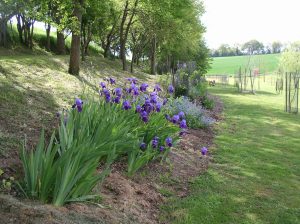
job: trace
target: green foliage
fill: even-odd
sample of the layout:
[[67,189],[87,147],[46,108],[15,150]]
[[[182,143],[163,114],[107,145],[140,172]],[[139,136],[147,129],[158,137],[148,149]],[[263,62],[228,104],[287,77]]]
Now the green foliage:
[[0,171],[0,178],[2,179],[2,183],[0,183],[0,192],[7,192],[11,191],[12,187],[12,185],[14,182],[14,178],[12,177],[6,178],[2,178],[2,176],[4,173],[4,172],[1,168]]
[[[24,192],[27,197],[36,198],[46,203],[50,202],[59,207],[67,202],[90,200],[96,197],[96,195],[91,195],[91,191],[97,183],[102,181],[109,172],[110,163],[123,156],[128,156],[128,174],[131,176],[139,169],[150,161],[159,157],[164,158],[167,154],[169,150],[165,150],[163,154],[157,149],[151,148],[151,142],[155,136],[159,136],[159,145],[163,145],[166,138],[172,136],[174,140],[180,128],[167,121],[162,113],[156,113],[151,116],[150,121],[145,124],[141,120],[138,115],[131,110],[123,110],[122,105],[107,103],[100,99],[96,99],[89,97],[84,104],[82,112],[79,113],[76,109],[61,115],[61,123],[58,129],[58,137],[53,133],[48,145],[45,145],[44,131],[43,130],[38,144],[36,150],[27,152],[24,146],[21,152],[21,158],[23,165],[25,176],[22,186]],[[146,151],[140,150],[140,142],[144,142],[148,147]],[[103,165],[99,174],[97,168],[101,162]]]
[[280,58],[279,66],[283,71],[288,72],[293,72],[300,71],[300,43],[295,42],[284,52],[282,54]]
[[204,108],[211,110],[213,109],[215,104],[213,99],[211,99],[206,96],[204,96],[202,100],[202,104]]
[[188,95],[188,91],[187,87],[183,86],[176,86],[175,91],[175,97],[187,96]]

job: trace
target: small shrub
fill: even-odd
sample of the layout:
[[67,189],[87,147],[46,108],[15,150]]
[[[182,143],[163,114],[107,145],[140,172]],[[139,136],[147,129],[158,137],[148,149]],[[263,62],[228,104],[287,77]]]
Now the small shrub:
[[208,126],[214,123],[214,119],[211,118],[206,115],[205,114],[205,110],[200,106],[192,102],[186,97],[181,97],[179,98],[173,99],[168,102],[166,109],[166,113],[173,115],[173,114],[177,114],[181,111],[184,112],[188,126],[192,128],[202,128],[206,126]]
[[175,91],[175,97],[187,96],[188,94],[188,89],[186,87],[180,86],[176,86]]
[[209,99],[206,95],[204,98],[203,96],[202,103],[203,107],[205,107],[207,109],[211,110],[213,109],[215,104],[214,105],[214,101],[213,99]]

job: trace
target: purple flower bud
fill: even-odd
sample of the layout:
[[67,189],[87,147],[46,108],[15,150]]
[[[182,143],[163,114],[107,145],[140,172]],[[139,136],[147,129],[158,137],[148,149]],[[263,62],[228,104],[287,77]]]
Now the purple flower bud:
[[106,95],[106,97],[105,98],[107,103],[110,102],[111,98],[111,96],[110,95]]
[[76,106],[82,106],[83,102],[81,99],[77,98],[76,98],[75,102]]
[[127,100],[123,102],[123,109],[127,110],[130,109],[131,109],[131,105],[129,101],[127,101]]
[[169,121],[171,121],[171,117],[169,115],[165,114],[165,118]]
[[202,147],[201,150],[201,154],[203,155],[207,155],[208,149],[206,147]]
[[147,116],[142,116],[142,121],[146,123],[149,121],[149,117]]
[[163,105],[166,105],[168,101],[168,99],[166,97],[163,101]]
[[139,89],[136,87],[134,87],[132,91],[133,91],[133,95],[136,96],[140,95],[139,94]]
[[145,150],[147,146],[146,143],[145,144],[144,142],[140,144],[140,148],[141,150]]
[[166,146],[171,147],[172,147],[173,143],[172,145],[172,138],[171,137],[167,137],[165,141],[166,145]]
[[141,118],[145,123],[149,121],[148,113],[146,111],[142,111],[140,114]]
[[179,115],[175,115],[172,117],[172,121],[174,124],[178,123],[180,119]]
[[166,149],[165,148],[164,146],[160,146],[159,150],[162,152]]
[[136,78],[132,78],[131,82],[132,81],[134,84],[138,84],[137,83],[138,80]]
[[132,82],[132,78],[127,78],[126,80],[130,82],[131,83]]
[[144,83],[142,84],[141,84],[140,88],[141,92],[145,92],[147,90],[148,84]]
[[116,83],[115,79],[114,79],[110,77],[109,80],[110,84],[112,85]]
[[177,114],[179,115],[180,119],[184,119],[185,115],[184,112],[182,112],[182,111]]
[[159,112],[161,111],[161,108],[162,106],[160,102],[157,102],[156,105],[156,111]]
[[113,103],[119,104],[120,102],[120,97],[118,95],[113,101],[115,102]]
[[159,139],[160,138],[156,136],[155,135],[154,140],[158,141]]
[[153,148],[157,148],[158,146],[158,140],[154,139],[152,141],[152,146]]
[[184,136],[186,133],[184,130],[182,131],[180,131],[179,135],[182,136]]
[[102,82],[100,82],[100,86],[103,88],[106,88],[106,83]]
[[185,129],[187,128],[186,120],[183,119],[180,123],[180,128]]
[[122,88],[116,88],[114,92],[115,92],[116,96],[121,97],[122,95]]
[[159,92],[162,91],[159,84],[156,84],[154,88],[154,92],[155,91]]
[[174,92],[174,88],[171,84],[168,88],[168,92],[171,94],[175,93]]
[[136,108],[136,112],[139,113],[143,110],[142,109],[140,105],[137,105]]
[[82,112],[82,106],[77,106],[77,108],[78,112]]
[[103,93],[105,96],[110,95],[110,93],[108,89],[104,89],[103,92]]
[[75,104],[71,107],[74,108],[76,107],[78,111],[78,112],[82,112],[83,101],[81,99],[77,98],[75,100]]
[[158,103],[157,102],[157,95],[151,95],[150,102],[154,104]]

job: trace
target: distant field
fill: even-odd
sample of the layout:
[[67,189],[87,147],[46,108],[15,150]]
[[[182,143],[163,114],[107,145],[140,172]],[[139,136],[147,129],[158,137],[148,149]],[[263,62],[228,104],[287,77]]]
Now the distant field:
[[280,55],[281,54],[271,54],[267,55],[263,55],[245,56],[221,57],[217,57],[215,59],[214,57],[211,65],[211,69],[208,71],[207,75],[233,74],[235,74],[237,70],[238,70],[241,65],[242,68],[246,67],[249,62],[249,58],[250,60],[250,65],[257,67],[260,67],[261,72],[270,73],[268,72],[273,72],[277,68]]

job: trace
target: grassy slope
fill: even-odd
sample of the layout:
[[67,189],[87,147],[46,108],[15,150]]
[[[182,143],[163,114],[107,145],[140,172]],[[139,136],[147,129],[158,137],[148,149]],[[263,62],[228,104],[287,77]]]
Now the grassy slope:
[[121,62],[108,60],[100,57],[89,57],[86,62],[82,63],[82,68],[80,77],[71,76],[66,72],[68,69],[68,56],[22,55],[18,56],[10,56],[0,57],[0,155],[5,156],[9,150],[17,148],[21,139],[24,139],[24,133],[32,140],[38,137],[42,127],[48,128],[49,132],[52,131],[56,112],[64,108],[68,109],[73,103],[75,97],[80,96],[85,89],[96,89],[101,78],[110,76],[118,78],[119,82],[123,82],[123,78],[134,76],[142,80],[153,83],[154,77],[138,71],[134,75],[121,71]]
[[[236,56],[232,57],[219,57],[213,58],[213,61],[211,66],[212,68],[208,71],[208,75],[232,74],[235,74],[238,70],[240,66],[243,67],[247,66],[249,60],[249,56]],[[269,55],[255,55],[251,57],[250,62],[251,65],[259,66],[260,65],[261,70],[268,73],[273,71],[277,69],[279,55],[277,54],[271,54]]]
[[225,119],[218,127],[218,134],[215,141],[216,147],[212,151],[214,161],[206,174],[197,178],[192,185],[191,196],[184,199],[176,199],[164,208],[168,218],[176,218],[173,223],[207,223],[211,224],[228,223],[251,224],[267,223],[290,224],[300,223],[300,168],[299,164],[300,158],[300,115],[294,115],[283,112],[283,97],[270,92],[262,92],[255,95],[240,95],[231,87],[223,88],[215,87],[210,92],[218,95],[225,101]]

